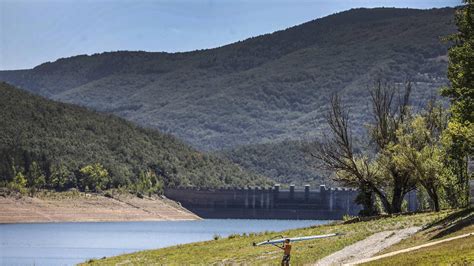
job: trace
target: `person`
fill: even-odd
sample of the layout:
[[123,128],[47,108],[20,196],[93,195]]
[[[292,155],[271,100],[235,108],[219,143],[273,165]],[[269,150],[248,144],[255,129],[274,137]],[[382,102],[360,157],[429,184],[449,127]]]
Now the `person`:
[[284,252],[284,253],[281,264],[283,266],[289,266],[290,260],[291,247],[292,247],[290,243],[290,239],[286,239],[282,247],[280,247]]

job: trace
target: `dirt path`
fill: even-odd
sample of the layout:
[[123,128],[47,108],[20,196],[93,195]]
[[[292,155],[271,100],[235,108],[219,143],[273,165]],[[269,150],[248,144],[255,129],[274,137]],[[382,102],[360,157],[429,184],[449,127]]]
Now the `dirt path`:
[[410,227],[402,230],[386,231],[377,233],[365,239],[355,243],[318,261],[315,265],[337,265],[350,264],[357,261],[371,257],[386,248],[410,236],[420,230],[420,227]]

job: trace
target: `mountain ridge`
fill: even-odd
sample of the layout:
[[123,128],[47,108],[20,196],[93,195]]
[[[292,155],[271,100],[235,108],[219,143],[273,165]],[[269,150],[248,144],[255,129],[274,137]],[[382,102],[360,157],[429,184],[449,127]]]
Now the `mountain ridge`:
[[[363,89],[376,78],[382,78],[398,83],[410,78],[415,84],[415,98],[421,100],[436,92],[437,88],[447,83],[445,76],[446,62],[443,58],[448,46],[440,42],[439,37],[447,35],[455,29],[452,22],[454,8],[424,10],[384,8],[371,9],[357,9],[342,12],[269,34],[262,35],[217,48],[180,53],[114,52],[88,56],[78,56],[40,65],[30,70],[0,71],[0,79],[10,82],[22,88],[57,100],[81,105],[101,111],[110,112],[147,127],[156,128],[173,135],[202,150],[215,150],[252,144],[303,138],[307,135],[317,136],[324,127],[321,115],[325,110],[328,97],[335,92],[344,93],[350,100],[348,104],[355,108],[355,123],[361,125],[368,119],[367,109],[364,105],[366,94]],[[360,126],[354,129],[359,132],[364,129]]]

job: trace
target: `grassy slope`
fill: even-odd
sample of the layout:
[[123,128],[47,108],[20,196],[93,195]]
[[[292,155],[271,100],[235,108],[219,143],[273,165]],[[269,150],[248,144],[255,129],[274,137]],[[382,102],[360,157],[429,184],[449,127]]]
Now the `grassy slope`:
[[109,170],[114,186],[123,185],[135,181],[138,171],[150,168],[158,172],[170,186],[177,185],[192,185],[204,187],[222,186],[226,184],[240,186],[267,183],[268,179],[245,171],[229,161],[201,153],[172,136],[153,130],[141,128],[123,119],[110,115],[102,114],[77,106],[51,101],[18,89],[5,83],[0,83],[0,180],[11,178],[11,164],[12,156],[14,162],[23,168],[28,168],[27,162],[31,163],[32,158],[25,159],[25,151],[31,153],[37,160],[46,161],[53,165],[62,165],[72,172],[87,164],[101,163]]
[[[455,240],[424,248],[401,255],[389,257],[364,264],[365,265],[418,265],[422,264],[426,265],[441,264],[463,264],[474,263],[474,236]],[[433,224],[409,238],[404,240],[380,253],[383,254],[428,243],[456,236],[474,232],[474,209],[470,209],[461,212],[455,213],[438,222]]]
[[441,42],[439,38],[454,31],[452,20],[454,9],[414,10],[410,9],[377,8],[373,9],[359,9],[343,12],[270,34],[260,36],[215,49],[173,54],[137,52],[119,52],[73,57],[43,64],[30,70],[0,71],[0,80],[8,81],[25,89],[59,100],[84,105],[102,111],[108,111],[140,124],[156,128],[176,136],[201,149],[214,149],[279,140],[299,138],[309,135],[316,135],[324,125],[322,121],[328,98],[335,91],[342,92],[348,99],[357,127],[353,133],[363,129],[363,123],[369,119],[365,103],[367,99],[366,86],[374,78],[383,77],[396,81],[404,81],[407,77],[417,82],[414,97],[418,102],[436,93],[437,88],[446,83],[446,50],[448,44]]
[[338,232],[346,235],[332,238],[295,243],[293,252],[292,263],[297,265],[314,262],[321,258],[369,236],[374,233],[386,230],[397,229],[413,226],[422,226],[443,219],[453,211],[444,211],[439,213],[426,213],[411,215],[396,216],[369,221],[346,224],[337,223],[309,228],[298,229],[275,233],[264,233],[256,235],[235,237],[183,245],[155,250],[144,251],[105,259],[92,262],[93,265],[114,265],[120,263],[139,265],[162,264],[184,264],[199,263],[203,264],[222,263],[228,264],[237,263],[262,264],[278,264],[281,258],[281,251],[271,246],[253,247],[251,243],[262,241],[280,235],[291,237],[307,235],[324,234]]
[[474,262],[474,236],[465,238],[443,243],[433,246],[391,257],[364,264],[362,265],[454,265],[472,265]]

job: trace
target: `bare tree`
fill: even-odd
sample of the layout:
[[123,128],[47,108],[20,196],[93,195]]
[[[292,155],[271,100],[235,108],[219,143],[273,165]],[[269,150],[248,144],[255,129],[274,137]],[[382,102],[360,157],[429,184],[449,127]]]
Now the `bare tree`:
[[403,94],[399,94],[398,101],[394,100],[396,94],[398,89],[379,80],[369,91],[370,92],[372,108],[374,119],[374,124],[369,127],[372,139],[377,145],[377,150],[381,163],[379,165],[383,167],[385,171],[380,172],[385,176],[381,177],[385,179],[392,190],[391,195],[390,213],[400,213],[402,204],[405,195],[415,188],[416,182],[409,171],[405,168],[400,168],[393,159],[393,155],[388,146],[397,144],[398,140],[396,132],[410,116],[409,103],[412,87],[410,82],[405,82]]
[[[381,201],[386,213],[401,213],[402,202],[406,194],[415,188],[416,182],[407,168],[400,167],[393,159],[392,146],[398,144],[397,130],[402,127],[405,120],[410,119],[409,101],[412,87],[410,82],[405,83],[404,90],[396,99],[398,89],[385,83],[378,81],[369,91],[374,121],[369,127],[370,138],[375,145],[376,158],[370,158],[369,152],[361,153],[354,153],[353,142],[349,126],[349,113],[343,106],[339,96],[335,95],[331,98],[330,109],[326,118],[331,134],[322,141],[316,143],[312,155],[319,163],[320,168],[336,172],[335,181],[339,181],[345,185],[358,187],[370,198],[369,194],[374,193]],[[363,204],[370,204],[370,199]]]
[[[375,193],[381,200],[384,207],[387,212],[391,212],[390,203],[385,194],[379,187],[377,170],[372,166],[368,157],[366,156],[355,154],[353,144],[352,137],[349,127],[349,118],[348,111],[343,108],[340,97],[334,94],[331,99],[329,112],[326,119],[332,134],[321,141],[314,144],[314,150],[310,153],[318,161],[321,168],[336,172],[336,180],[346,185],[358,187],[364,190],[363,193]],[[364,206],[370,208],[374,206]]]

